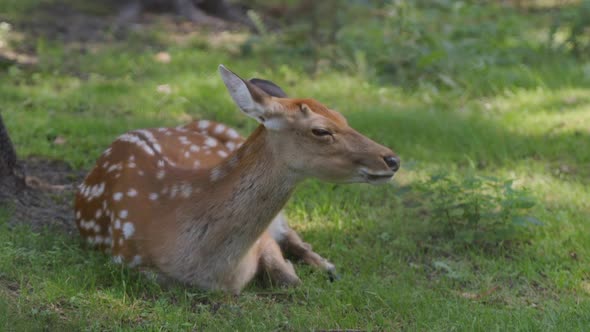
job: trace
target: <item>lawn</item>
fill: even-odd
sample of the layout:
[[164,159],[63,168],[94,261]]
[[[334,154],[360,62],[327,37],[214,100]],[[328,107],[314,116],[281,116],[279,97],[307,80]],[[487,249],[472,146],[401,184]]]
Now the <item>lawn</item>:
[[[0,36],[17,51],[34,53],[38,60],[34,65],[1,65],[0,70],[0,108],[21,159],[33,156],[62,160],[77,169],[89,170],[102,151],[120,134],[130,129],[183,124],[194,118],[208,118],[230,124],[246,136],[256,125],[237,111],[215,70],[220,62],[243,76],[272,79],[293,96],[312,97],[343,113],[354,128],[399,153],[403,167],[390,186],[338,185],[309,181],[300,186],[286,208],[292,226],[340,271],[341,279],[331,284],[326,276],[300,263],[295,266],[304,284],[295,289],[265,288],[253,283],[238,297],[177,286],[166,289],[135,271],[113,265],[106,256],[84,249],[78,238],[55,229],[35,230],[25,225],[10,228],[6,222],[10,207],[0,213],[0,330],[54,330],[352,330],[498,331],[585,331],[590,325],[590,61],[569,51],[559,28],[551,45],[547,37],[556,12],[573,13],[572,7],[520,9],[495,5],[437,1],[421,7],[401,0],[385,6],[386,16],[366,10],[339,29],[338,42],[321,48],[298,35],[302,29],[292,22],[281,31],[252,36],[242,32],[208,32],[199,27],[194,31],[166,16],[149,16],[148,21],[121,34],[107,29],[97,38],[82,41],[61,34],[49,14],[57,1],[10,0],[0,4],[0,22],[8,22]],[[494,227],[483,228],[485,237],[500,236],[498,241],[477,241],[447,227],[463,217],[439,212],[466,196],[494,202],[511,202],[506,190],[487,197],[488,191],[468,187],[463,180],[473,177],[506,184],[536,203],[524,212],[538,222],[510,227],[497,234]],[[82,12],[89,26],[108,11],[100,6],[76,4],[64,21]],[[427,193],[441,188],[448,202],[439,203]],[[475,203],[495,218],[499,206]],[[449,182],[438,184],[436,174],[445,173]],[[160,52],[167,52],[171,62],[157,60]]]

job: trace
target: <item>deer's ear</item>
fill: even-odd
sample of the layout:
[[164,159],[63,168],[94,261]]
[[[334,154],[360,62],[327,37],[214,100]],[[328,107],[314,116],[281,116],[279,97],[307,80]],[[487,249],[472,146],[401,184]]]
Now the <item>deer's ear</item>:
[[266,109],[265,105],[270,98],[266,93],[252,84],[242,79],[237,75],[223,66],[224,65],[219,65],[219,72],[232,98],[239,108],[247,115],[254,118],[258,121],[262,123],[265,121]]
[[262,90],[269,95],[275,97],[283,98],[287,98],[287,94],[278,85],[271,81],[257,78],[253,78],[249,80],[250,83],[256,86]]
[[220,64],[219,71],[224,82],[228,90],[234,101],[245,114],[255,119],[262,124],[268,129],[273,130],[279,130],[284,127],[285,122],[281,108],[279,103],[273,100],[265,91],[248,81],[242,79],[234,73]]

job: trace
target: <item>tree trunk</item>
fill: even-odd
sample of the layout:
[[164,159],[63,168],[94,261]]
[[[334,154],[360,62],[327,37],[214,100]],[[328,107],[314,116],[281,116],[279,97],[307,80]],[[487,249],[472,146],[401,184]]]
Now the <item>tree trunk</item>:
[[252,29],[256,28],[249,18],[243,12],[231,5],[225,0],[130,0],[122,9],[119,13],[118,23],[128,23],[131,21],[136,21],[144,10],[154,10],[159,11],[172,9],[179,15],[183,16],[194,22],[209,25],[222,27],[226,21],[242,24]]
[[18,163],[15,150],[7,131],[1,115],[0,113],[0,199],[9,195],[22,191],[25,187],[25,177],[22,165]]

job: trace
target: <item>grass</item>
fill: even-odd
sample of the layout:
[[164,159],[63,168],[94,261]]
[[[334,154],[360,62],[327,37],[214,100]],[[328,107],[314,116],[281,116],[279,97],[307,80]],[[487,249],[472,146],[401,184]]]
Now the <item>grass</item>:
[[[486,51],[496,54],[497,62],[484,68],[440,64],[456,84],[417,78],[399,86],[387,74],[360,72],[357,67],[308,72],[311,56],[300,52],[286,58],[290,46],[277,42],[275,51],[239,53],[234,45],[217,46],[205,33],[178,37],[165,20],[159,20],[119,41],[94,43],[84,48],[50,39],[24,39],[36,52],[40,62],[33,68],[6,67],[0,73],[0,109],[21,157],[36,155],[64,160],[78,168],[88,169],[103,149],[119,134],[134,128],[182,124],[192,118],[210,118],[230,124],[246,135],[255,125],[237,112],[215,72],[219,62],[241,74],[272,79],[293,96],[311,96],[344,113],[353,127],[400,153],[404,167],[393,186],[372,187],[364,185],[341,186],[309,181],[300,187],[286,209],[293,225],[309,243],[338,266],[343,280],[330,284],[325,276],[299,263],[296,268],[304,284],[296,289],[264,289],[252,284],[238,297],[181,287],[163,289],[138,273],[110,264],[107,257],[83,249],[77,239],[49,229],[37,233],[25,226],[13,229],[0,225],[0,330],[301,330],[324,329],[399,330],[525,330],[584,331],[590,324],[590,179],[590,87],[589,64],[562,51],[543,47],[548,18],[543,11],[527,15],[492,5],[480,5],[471,20],[482,20],[487,30],[508,20],[513,28],[508,40],[527,41],[510,48],[483,40],[475,44],[483,52],[466,54],[465,63],[475,63]],[[533,229],[527,244],[490,250],[475,246],[452,246],[452,239],[439,237],[432,231],[438,224],[428,213],[407,207],[409,199],[399,191],[440,170],[456,174],[488,175],[515,180],[518,186],[528,188],[538,202],[532,212],[544,225]],[[0,17],[17,24],[34,5],[34,1],[9,2],[0,6]],[[154,61],[154,55],[161,50],[170,53],[172,60],[168,65]],[[156,92],[158,85],[169,84],[170,94]],[[67,139],[64,145],[52,144],[57,135]],[[430,19],[432,9],[415,9]],[[228,40],[239,40],[243,36],[229,34]],[[438,23],[447,15],[439,9]],[[510,52],[510,61],[500,62]]]

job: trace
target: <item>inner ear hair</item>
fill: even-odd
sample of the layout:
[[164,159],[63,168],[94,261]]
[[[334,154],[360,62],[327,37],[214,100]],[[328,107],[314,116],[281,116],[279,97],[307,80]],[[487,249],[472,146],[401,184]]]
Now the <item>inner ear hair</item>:
[[257,78],[253,78],[249,80],[248,81],[248,82],[262,90],[270,96],[282,98],[287,98],[287,94],[277,85],[271,81]]

